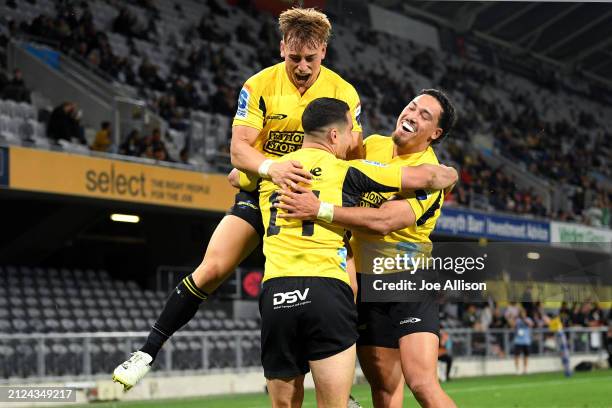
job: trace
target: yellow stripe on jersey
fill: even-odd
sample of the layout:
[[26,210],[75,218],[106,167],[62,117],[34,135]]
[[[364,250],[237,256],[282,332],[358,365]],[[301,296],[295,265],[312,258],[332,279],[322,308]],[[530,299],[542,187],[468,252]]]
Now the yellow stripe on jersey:
[[[337,278],[348,284],[349,278],[346,272],[346,251],[343,240],[345,230],[341,227],[323,222],[306,222],[277,218],[278,210],[271,204],[276,200],[278,187],[270,181],[265,180],[260,183],[260,208],[266,233],[264,237],[264,253],[266,257],[265,271],[263,281],[276,277],[309,276]],[[305,148],[289,154],[278,160],[297,160],[313,175],[311,187],[321,200],[338,206],[353,206],[358,205],[361,193],[372,190],[392,192],[400,190],[401,184],[401,168],[397,166],[390,166],[374,164],[363,161],[346,161],[338,159],[330,153],[321,149]]]
[[[385,255],[393,257],[404,248],[409,248],[413,255],[429,255],[432,247],[430,237],[440,213],[444,198],[444,193],[439,190],[417,190],[396,194],[381,192],[373,192],[361,195],[360,206],[379,208],[386,201],[392,199],[403,199],[407,201],[415,215],[415,224],[383,236],[376,234],[355,230],[351,240],[351,244],[355,257],[358,272],[371,272],[363,269],[372,264],[369,260],[374,252],[373,248],[380,250],[384,248],[390,253]],[[429,147],[424,151],[412,154],[393,157],[394,144],[391,137],[378,135],[372,135],[365,139],[364,144],[366,159],[391,165],[408,166],[414,166],[422,164],[439,164],[433,148]],[[409,242],[414,245],[403,245]],[[377,254],[385,256],[381,252]]]
[[303,131],[301,120],[304,109],[312,100],[323,97],[331,97],[345,101],[349,106],[353,122],[353,131],[361,132],[359,117],[361,109],[358,95],[353,86],[329,69],[322,65],[319,76],[311,87],[302,96],[288,77],[285,68],[286,63],[282,62],[261,71],[247,80],[240,92],[237,111],[233,121],[233,126],[241,125],[251,127],[260,131],[254,147],[268,157],[277,157],[297,150],[301,147],[303,140]]

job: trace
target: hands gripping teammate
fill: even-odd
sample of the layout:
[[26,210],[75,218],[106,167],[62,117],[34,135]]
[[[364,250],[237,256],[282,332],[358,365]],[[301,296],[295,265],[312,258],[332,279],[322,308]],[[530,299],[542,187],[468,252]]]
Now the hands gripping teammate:
[[[279,51],[284,61],[261,71],[248,79],[240,92],[237,111],[232,127],[231,157],[233,166],[248,173],[257,174],[281,186],[286,186],[290,183],[308,182],[310,175],[297,161],[273,162],[268,158],[281,156],[300,148],[303,140],[301,117],[305,107],[312,100],[319,97],[335,97],[349,104],[352,123],[351,144],[354,148],[350,155],[359,154],[361,147],[361,130],[358,120],[360,112],[359,98],[353,87],[334,72],[321,65],[331,31],[331,24],[324,14],[313,9],[294,8],[283,12],[278,19],[282,38]],[[257,191],[240,191],[236,196],[234,205],[218,225],[210,240],[202,262],[193,273],[182,280],[169,296],[143,347],[113,371],[113,379],[123,384],[126,390],[132,388],[150,369],[152,363],[165,341],[190,320],[196,313],[202,301],[233,273],[236,267],[259,244],[263,231]]]

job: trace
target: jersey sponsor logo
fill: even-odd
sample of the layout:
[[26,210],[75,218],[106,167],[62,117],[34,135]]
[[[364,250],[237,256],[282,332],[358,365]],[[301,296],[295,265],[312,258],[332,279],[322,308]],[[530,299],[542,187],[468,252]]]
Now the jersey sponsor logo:
[[422,319],[415,317],[409,317],[409,318],[402,320],[398,323],[401,325],[404,324],[417,323],[421,321]]
[[268,115],[266,118],[266,120],[281,120],[287,118],[287,115],[285,114],[271,114],[273,115]]
[[280,156],[290,153],[299,149],[302,145],[304,136],[303,132],[277,131],[270,131],[268,137],[268,138],[263,147],[264,152]]
[[381,194],[377,192],[369,192],[361,195],[361,199],[359,205],[361,207],[369,207],[378,208],[384,202],[388,200]]
[[366,160],[361,160],[362,162],[379,167],[387,167],[387,165],[376,161]]
[[361,111],[361,106],[360,104],[356,107],[355,112],[355,119],[358,125],[361,126],[361,115],[362,109]]
[[302,301],[302,302],[306,300],[309,292],[309,288],[306,288],[303,292],[296,290],[288,292],[281,292],[273,294],[273,305],[276,306],[286,304],[295,304],[298,300]]
[[322,173],[322,169],[320,167],[316,167],[310,170],[310,174],[311,174],[316,177],[320,177]]
[[247,88],[243,87],[239,93],[237,113],[236,112],[236,117],[245,119],[246,117],[247,119],[248,111],[248,104],[250,96],[250,94]]

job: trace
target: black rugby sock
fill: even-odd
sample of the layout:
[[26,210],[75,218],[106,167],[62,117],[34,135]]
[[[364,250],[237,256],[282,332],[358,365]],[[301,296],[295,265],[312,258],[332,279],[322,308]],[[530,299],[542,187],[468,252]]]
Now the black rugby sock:
[[177,331],[192,319],[196,313],[201,303],[208,298],[208,294],[198,289],[191,275],[189,275],[182,280],[170,294],[162,311],[157,320],[153,325],[145,344],[140,350],[152,356],[154,360],[165,342]]

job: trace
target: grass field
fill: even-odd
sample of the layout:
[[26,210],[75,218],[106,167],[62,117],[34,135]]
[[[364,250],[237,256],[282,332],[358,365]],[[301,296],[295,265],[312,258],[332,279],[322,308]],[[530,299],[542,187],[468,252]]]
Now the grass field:
[[[443,384],[443,387],[455,401],[459,407],[534,408],[612,408],[612,370],[604,370],[588,373],[578,373],[570,378],[565,378],[562,373],[537,374],[522,376],[500,376],[459,379]],[[99,403],[82,407],[97,408],[201,408],[261,408],[270,406],[267,396],[263,393],[191,399],[114,403]],[[368,385],[355,385],[352,394],[365,407],[372,407]],[[303,407],[316,407],[313,390],[308,390],[305,397]],[[418,407],[414,397],[407,391],[404,407]]]

